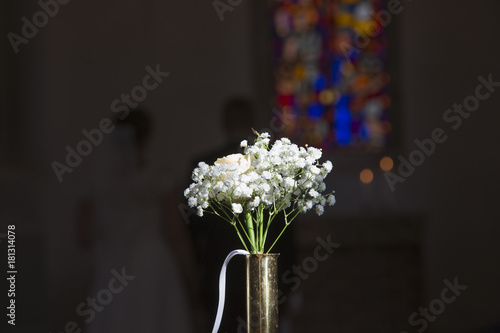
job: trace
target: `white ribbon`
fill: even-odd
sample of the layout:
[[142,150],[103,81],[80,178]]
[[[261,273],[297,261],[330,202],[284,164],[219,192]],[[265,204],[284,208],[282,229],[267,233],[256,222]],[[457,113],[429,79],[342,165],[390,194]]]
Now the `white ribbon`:
[[246,255],[251,254],[247,251],[243,250],[235,250],[231,252],[226,258],[222,266],[220,274],[219,283],[219,301],[217,313],[216,318],[212,332],[213,333],[217,333],[221,323],[223,312],[225,300],[225,295],[226,273],[227,265],[232,258],[237,255]]

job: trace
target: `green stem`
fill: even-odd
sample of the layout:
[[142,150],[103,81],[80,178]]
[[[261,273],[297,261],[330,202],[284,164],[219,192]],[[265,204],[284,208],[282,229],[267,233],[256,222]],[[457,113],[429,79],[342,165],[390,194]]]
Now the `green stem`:
[[255,254],[258,252],[255,241],[255,232],[253,224],[252,216],[250,211],[246,209],[245,214],[245,218],[247,226],[247,230],[250,238],[251,247],[252,249],[252,253]]
[[300,208],[290,220],[288,220],[288,216],[294,213],[296,211],[294,210],[293,210],[287,214],[284,210],[285,223],[285,226],[276,239],[272,245],[266,253],[269,253],[281,236],[286,229],[298,215],[302,212],[303,208]]
[[[215,214],[225,220],[233,224],[232,218],[230,216],[225,208],[225,206],[220,203],[216,201],[215,202],[210,202],[209,204],[214,214]],[[226,217],[223,216],[214,208],[213,203],[214,203],[219,207],[219,209]]]
[[237,220],[240,225],[240,226],[249,242],[251,241],[249,236],[245,228],[239,218]]
[[264,212],[262,207],[258,207],[260,208],[258,211],[259,217],[258,215],[259,223],[259,235],[260,233],[259,240],[259,251],[262,252],[264,251],[264,246],[265,238],[263,233],[264,227],[263,223],[264,221]]
[[237,227],[237,226],[235,222],[234,226],[238,235],[238,236],[240,239],[245,248],[245,250],[249,252],[248,249],[248,248],[245,242],[240,233],[240,232]]
[[266,253],[269,253],[281,236],[291,222],[286,222],[286,214],[285,216],[285,225],[283,229],[282,230],[279,235],[271,246]]
[[[268,218],[268,220],[265,231],[263,237],[263,243],[262,250],[264,250],[264,244],[267,238],[269,228],[271,224],[272,220],[271,218]],[[271,214],[270,212],[269,214]]]

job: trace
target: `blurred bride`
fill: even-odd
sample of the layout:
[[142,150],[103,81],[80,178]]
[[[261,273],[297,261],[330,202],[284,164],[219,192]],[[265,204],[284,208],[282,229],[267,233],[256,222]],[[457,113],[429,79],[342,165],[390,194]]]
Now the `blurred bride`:
[[[89,189],[89,196],[82,202],[80,212],[80,239],[82,243],[90,245],[94,256],[95,272],[92,288],[90,292],[91,297],[96,297],[99,291],[107,288],[114,269],[120,274],[123,268],[128,276],[135,276],[120,292],[113,294],[113,298],[100,312],[96,312],[94,318],[86,317],[89,333],[105,333],[112,332],[129,333],[146,332],[151,333],[160,332],[193,333],[189,296],[187,288],[189,278],[193,276],[192,267],[186,260],[190,252],[188,239],[184,234],[185,227],[176,218],[176,214],[170,214],[170,219],[165,213],[169,209],[168,198],[165,194],[172,188],[172,180],[162,169],[149,166],[145,163],[144,150],[151,127],[150,119],[142,111],[132,111],[126,118],[117,121],[115,130],[104,137],[100,146],[96,148],[96,166]],[[182,253],[184,257],[173,254]]]

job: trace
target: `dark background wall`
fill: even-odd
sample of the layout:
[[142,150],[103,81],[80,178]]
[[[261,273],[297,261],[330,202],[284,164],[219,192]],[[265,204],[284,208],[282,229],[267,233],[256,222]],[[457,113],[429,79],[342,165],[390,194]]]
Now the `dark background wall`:
[[[172,185],[182,186],[192,158],[223,144],[224,136],[220,122],[220,106],[229,95],[242,94],[252,99],[259,108],[258,121],[260,128],[268,126],[271,109],[268,98],[266,75],[266,5],[244,1],[220,21],[210,2],[191,3],[179,1],[73,1],[61,6],[58,14],[15,55],[7,38],[2,40],[2,140],[0,232],[5,232],[7,224],[15,223],[26,241],[17,245],[28,253],[25,258],[26,281],[30,291],[32,326],[26,325],[26,332],[47,328],[58,329],[74,316],[74,306],[87,296],[91,264],[88,252],[75,245],[75,205],[94,156],[89,156],[59,183],[50,165],[54,160],[64,162],[66,145],[75,146],[83,137],[80,131],[97,127],[101,119],[110,115],[111,102],[141,82],[147,66],[160,65],[161,70],[171,74],[143,102],[155,117],[155,130],[148,157],[172,174]],[[445,111],[474,93],[479,77],[492,75],[494,81],[500,82],[499,3],[495,1],[420,1],[402,1],[403,11],[391,22],[393,83],[396,87],[394,111],[400,118],[400,145],[391,152],[391,157],[408,156],[416,147],[413,140],[428,138],[435,128],[444,128],[449,138],[392,193],[381,171],[375,171],[375,181],[368,186],[359,183],[358,172],[368,165],[376,170],[376,159],[331,154],[335,167],[328,185],[337,191],[337,204],[318,223],[338,218],[381,216],[422,216],[422,306],[440,295],[444,280],[456,277],[469,287],[432,325],[431,332],[472,332],[500,322],[500,279],[498,239],[500,232],[500,217],[496,205],[499,199],[500,179],[498,171],[500,144],[498,137],[500,91],[496,91],[455,131],[441,119]],[[9,2],[2,4],[2,34],[21,32],[22,16],[30,17],[40,8],[35,1]]]

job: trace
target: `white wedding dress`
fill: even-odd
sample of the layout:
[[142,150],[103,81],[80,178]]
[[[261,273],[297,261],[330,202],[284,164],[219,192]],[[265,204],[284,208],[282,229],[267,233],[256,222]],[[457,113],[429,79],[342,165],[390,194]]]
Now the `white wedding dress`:
[[[155,172],[151,169],[139,170],[130,162],[134,160],[129,151],[118,153],[114,139],[108,136],[101,147],[96,147],[100,152],[94,179],[92,192],[95,199],[95,238],[93,246],[95,266],[95,277],[90,297],[96,297],[101,289],[108,289],[108,284],[113,277],[112,270],[121,273],[123,268],[127,276],[134,276],[121,291],[113,295],[113,299],[99,312],[95,311],[95,318],[89,322],[87,332],[92,333],[157,333],[192,333],[192,329],[186,285],[182,279],[175,261],[165,242],[164,232],[161,224],[170,222],[162,220],[159,198],[160,192],[168,189],[159,172]],[[114,287],[119,289],[120,283],[115,281]]]

